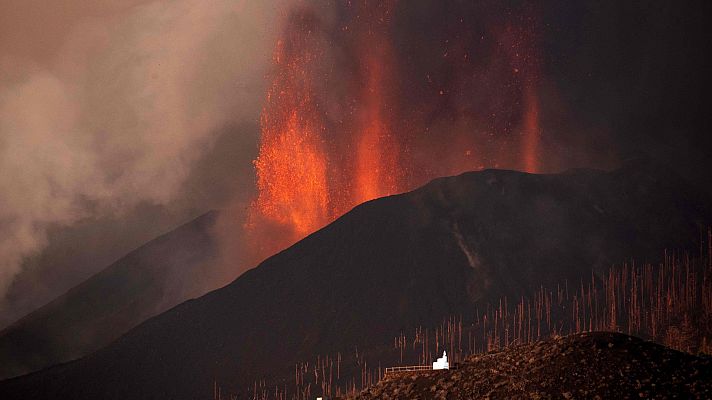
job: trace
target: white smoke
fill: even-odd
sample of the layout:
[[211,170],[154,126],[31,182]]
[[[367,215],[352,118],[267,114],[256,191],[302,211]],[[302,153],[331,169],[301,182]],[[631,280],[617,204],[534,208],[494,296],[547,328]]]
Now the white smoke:
[[68,226],[82,219],[122,213],[142,203],[165,204],[180,195],[181,186],[196,161],[209,149],[219,129],[228,123],[257,117],[263,94],[263,78],[273,48],[275,23],[283,1],[165,0],[142,4],[114,16],[85,18],[73,28],[51,62],[42,65],[0,54],[0,148],[0,301],[20,269],[23,259],[42,250],[46,245],[48,228]]

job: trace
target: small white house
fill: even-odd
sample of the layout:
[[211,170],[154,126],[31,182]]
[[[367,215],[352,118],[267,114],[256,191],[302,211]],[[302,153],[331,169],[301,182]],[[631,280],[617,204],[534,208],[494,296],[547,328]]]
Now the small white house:
[[446,353],[444,350],[442,358],[438,358],[436,362],[433,362],[433,366],[432,369],[435,370],[449,369],[449,365]]

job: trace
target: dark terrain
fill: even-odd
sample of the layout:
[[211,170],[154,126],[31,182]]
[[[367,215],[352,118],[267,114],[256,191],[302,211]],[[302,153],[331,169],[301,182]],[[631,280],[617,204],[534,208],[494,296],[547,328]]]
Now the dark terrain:
[[[217,216],[217,212],[211,212],[147,243],[114,263],[50,303],[35,311],[0,332],[0,379],[24,374],[84,356],[103,347],[140,323],[188,299],[202,295],[212,287],[214,277],[210,268],[217,255],[217,246],[211,230]],[[185,276],[193,277],[186,281]]]
[[255,381],[264,377],[269,384],[291,385],[295,363],[322,354],[374,348],[389,343],[402,330],[437,324],[446,315],[472,316],[475,308],[505,295],[527,296],[543,285],[552,286],[564,280],[576,282],[629,259],[656,262],[665,248],[697,252],[700,247],[700,232],[712,223],[709,199],[670,171],[650,162],[634,162],[614,171],[577,170],[555,175],[535,175],[503,170],[489,170],[436,180],[412,192],[364,203],[331,224],[250,270],[226,287],[180,305],[141,324],[106,347],[82,359],[22,377],[0,382],[0,399],[187,399],[210,398],[216,380],[228,391],[245,394]]
[[622,334],[610,333],[582,333],[521,346],[512,346],[501,351],[469,357],[455,370],[401,373],[390,375],[374,386],[348,399],[355,400],[384,399],[614,399],[712,399],[712,358],[708,356],[696,356],[675,351],[660,345]]

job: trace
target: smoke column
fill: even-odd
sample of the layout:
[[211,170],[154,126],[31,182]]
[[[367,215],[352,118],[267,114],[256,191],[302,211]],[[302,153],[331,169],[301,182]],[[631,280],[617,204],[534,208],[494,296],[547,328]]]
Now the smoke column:
[[[228,124],[257,120],[264,86],[263,81],[274,39],[271,22],[279,20],[285,1],[162,0],[129,2],[119,5],[99,1],[81,7],[71,4],[7,3],[3,18],[0,87],[0,232],[0,325],[13,315],[4,309],[3,297],[22,267],[23,260],[42,251],[47,244],[49,229],[73,226],[76,222],[108,217],[117,219],[142,204],[169,206],[185,196],[184,187],[197,161],[209,154],[220,130]],[[32,28],[44,22],[46,30]],[[253,153],[242,161],[249,165]]]

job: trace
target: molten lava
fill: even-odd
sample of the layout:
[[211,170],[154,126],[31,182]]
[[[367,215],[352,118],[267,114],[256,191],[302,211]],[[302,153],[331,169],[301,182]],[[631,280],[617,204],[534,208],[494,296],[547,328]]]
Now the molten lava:
[[315,95],[313,78],[310,69],[319,60],[318,53],[308,45],[312,32],[303,26],[310,24],[307,15],[293,22],[294,31],[300,34],[278,42],[274,57],[276,72],[266,100],[261,119],[261,140],[258,157],[254,162],[257,174],[258,197],[251,206],[247,224],[253,234],[264,235],[264,225],[277,226],[279,232],[273,231],[266,236],[276,236],[266,245],[264,238],[255,238],[268,254],[305,236],[329,222],[333,217],[328,178],[329,161],[323,139],[324,124]]
[[388,110],[386,89],[391,78],[389,68],[392,63],[392,53],[388,39],[385,35],[386,19],[390,13],[390,5],[385,2],[379,16],[372,16],[368,29],[359,34],[362,74],[365,78],[359,95],[360,111],[356,124],[356,161],[354,181],[355,189],[351,198],[353,205],[404,190],[402,180],[401,165],[399,165],[399,152],[403,150],[391,130]]
[[540,101],[538,92],[538,88],[540,79],[540,65],[541,61],[537,50],[536,41],[538,36],[537,19],[530,18],[531,22],[524,26],[529,29],[525,29],[520,34],[523,43],[520,50],[525,56],[522,78],[522,93],[524,109],[524,114],[522,124],[523,144],[522,155],[525,172],[535,173],[540,171],[540,149],[541,133],[542,133],[540,117]]
[[526,13],[512,25],[499,20],[485,23],[487,35],[475,34],[463,18],[447,26],[453,39],[440,41],[436,62],[424,62],[410,69],[413,59],[402,59],[403,49],[395,47],[393,31],[395,2],[363,0],[344,3],[340,20],[330,25],[318,17],[318,13],[303,8],[291,13],[274,54],[274,69],[261,118],[261,139],[258,156],[255,161],[258,195],[250,207],[247,226],[259,258],[269,255],[319,229],[358,204],[376,198],[408,190],[440,175],[459,173],[476,168],[505,166],[535,172],[540,170],[540,129],[539,70],[535,34]]
[[296,236],[303,237],[323,225],[330,218],[329,205],[329,196],[327,182],[327,159],[321,147],[319,132],[320,126],[298,111],[294,110],[287,114],[286,119],[272,126],[268,116],[263,116],[263,138],[260,154],[255,163],[258,174],[257,181],[259,196],[255,204],[259,211],[279,223],[292,227]]
[[[264,249],[265,254],[291,244],[323,226],[359,203],[403,190],[398,162],[399,147],[388,120],[385,87],[390,79],[387,65],[391,57],[389,43],[383,31],[389,8],[376,7],[382,14],[371,16],[366,25],[369,29],[356,29],[353,34],[362,51],[361,63],[357,66],[355,87],[351,110],[347,119],[340,124],[340,129],[353,133],[346,146],[330,143],[326,130],[327,113],[317,101],[316,64],[323,53],[322,44],[309,14],[298,14],[291,20],[283,39],[279,41],[274,57],[275,73],[261,118],[261,141],[258,156],[254,163],[256,169],[258,196],[251,207],[247,225],[258,236],[265,236],[260,225],[270,225],[283,228],[270,231],[269,238],[256,238],[259,243],[267,240],[273,243]],[[355,155],[343,154],[343,147],[355,150]],[[264,243],[256,244],[265,248]]]
[[524,169],[526,172],[535,173],[539,171],[539,143],[541,131],[540,125],[539,106],[539,99],[532,83],[526,83],[524,90],[524,97],[525,111],[523,123],[523,159]]

